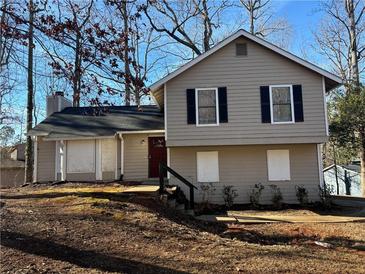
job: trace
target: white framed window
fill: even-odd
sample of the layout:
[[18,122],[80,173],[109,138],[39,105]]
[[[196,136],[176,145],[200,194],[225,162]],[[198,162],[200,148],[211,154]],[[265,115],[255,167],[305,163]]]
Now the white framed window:
[[219,125],[219,121],[218,94],[218,88],[195,88],[196,110],[196,126],[214,126]]
[[197,181],[200,182],[204,183],[211,182],[219,182],[219,170],[218,151],[208,151],[206,152],[197,152]]
[[294,111],[293,94],[293,90],[292,85],[270,85],[270,100],[271,122],[273,124],[279,124],[294,123]]
[[290,180],[290,163],[289,150],[267,150],[267,160],[268,176],[268,180],[271,181],[286,181]]

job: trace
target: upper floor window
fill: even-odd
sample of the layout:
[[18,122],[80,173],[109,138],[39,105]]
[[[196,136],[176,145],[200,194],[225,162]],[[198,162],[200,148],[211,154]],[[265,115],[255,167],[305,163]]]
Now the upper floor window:
[[270,88],[270,101],[271,119],[271,123],[294,123],[293,92],[292,85],[271,85]]
[[217,88],[200,88],[196,90],[196,100],[197,104],[196,107],[197,125],[207,126],[210,125],[219,125],[218,104],[218,95]]

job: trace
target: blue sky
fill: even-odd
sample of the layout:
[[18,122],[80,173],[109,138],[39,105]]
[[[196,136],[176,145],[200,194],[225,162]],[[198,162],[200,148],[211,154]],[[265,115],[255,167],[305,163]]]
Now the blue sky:
[[278,0],[274,2],[278,5],[278,14],[284,14],[287,19],[292,26],[293,30],[293,37],[292,46],[291,50],[298,54],[300,50],[301,45],[308,45],[314,42],[312,33],[318,26],[323,16],[323,12],[319,11],[319,7],[320,1],[303,0],[299,1],[289,0]]

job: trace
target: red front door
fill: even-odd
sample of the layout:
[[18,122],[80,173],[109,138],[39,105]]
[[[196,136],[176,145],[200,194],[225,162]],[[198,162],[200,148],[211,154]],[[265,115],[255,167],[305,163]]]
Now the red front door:
[[166,164],[167,160],[167,152],[165,144],[165,140],[164,137],[150,137],[148,138],[149,150],[149,176],[150,178],[154,178],[159,177],[159,163],[162,162]]

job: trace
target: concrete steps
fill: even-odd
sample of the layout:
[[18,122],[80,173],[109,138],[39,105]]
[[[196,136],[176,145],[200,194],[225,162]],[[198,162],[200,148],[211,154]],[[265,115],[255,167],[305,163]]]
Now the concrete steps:
[[167,186],[165,189],[165,194],[161,194],[161,201],[169,208],[173,209],[182,214],[193,216],[195,215],[194,210],[190,209],[187,208],[187,204],[188,204],[186,199],[182,192],[181,192],[177,186]]

